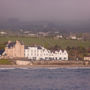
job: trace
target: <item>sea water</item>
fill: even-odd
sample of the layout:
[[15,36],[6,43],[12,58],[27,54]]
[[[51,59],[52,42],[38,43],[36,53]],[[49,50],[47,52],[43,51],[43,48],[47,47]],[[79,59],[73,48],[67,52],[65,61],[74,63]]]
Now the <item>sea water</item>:
[[0,90],[90,90],[90,68],[1,68],[0,71]]

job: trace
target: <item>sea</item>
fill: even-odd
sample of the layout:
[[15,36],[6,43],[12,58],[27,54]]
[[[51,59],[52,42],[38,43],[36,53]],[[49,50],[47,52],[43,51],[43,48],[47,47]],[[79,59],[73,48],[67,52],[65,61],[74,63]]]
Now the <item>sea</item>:
[[0,68],[0,90],[90,90],[90,68]]

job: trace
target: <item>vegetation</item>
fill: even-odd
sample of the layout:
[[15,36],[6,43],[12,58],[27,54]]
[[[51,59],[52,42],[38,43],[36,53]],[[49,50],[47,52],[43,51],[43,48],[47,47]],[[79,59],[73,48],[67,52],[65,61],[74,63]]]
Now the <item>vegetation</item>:
[[4,36],[0,37],[0,49],[4,49],[5,46],[8,40],[15,41],[15,40],[19,40],[25,44],[26,45],[41,45],[48,49],[52,50],[67,49],[67,50],[69,54],[69,59],[74,60],[79,60],[77,59],[82,60],[83,60],[84,56],[88,55],[89,54],[90,56],[90,53],[87,52],[90,52],[90,41],[89,40],[87,41],[82,40],[80,41],[76,40],[72,40],[60,39],[55,39],[52,37],[37,37],[39,38],[33,37],[27,37],[23,36],[25,37],[18,36],[20,37],[16,36],[18,37],[14,36],[11,36],[3,37]]
[[0,61],[0,65],[11,65],[13,63],[9,60],[5,59],[1,59]]
[[72,60],[83,60],[84,56],[87,56],[88,54],[88,49],[87,49],[83,47],[70,47],[72,48],[68,47],[67,46],[67,50],[69,55],[69,59]]
[[24,42],[25,45],[34,45],[32,44],[40,45],[44,46],[44,47],[49,49],[50,48],[56,47],[57,46],[63,49],[65,49],[69,46],[70,47],[82,47],[86,48],[90,46],[90,41],[85,41],[71,40],[59,39],[55,39],[52,37],[37,37],[39,38],[33,37],[22,37],[18,36],[20,37],[13,36],[9,36],[3,37],[4,36],[0,37],[0,47],[3,48],[8,40],[15,41],[15,40],[19,40],[23,42]]

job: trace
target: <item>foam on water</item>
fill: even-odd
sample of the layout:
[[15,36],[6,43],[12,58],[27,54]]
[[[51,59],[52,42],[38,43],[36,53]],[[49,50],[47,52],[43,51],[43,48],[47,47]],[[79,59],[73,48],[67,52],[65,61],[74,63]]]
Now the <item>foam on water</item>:
[[0,70],[13,70],[17,68],[15,68],[0,68]]

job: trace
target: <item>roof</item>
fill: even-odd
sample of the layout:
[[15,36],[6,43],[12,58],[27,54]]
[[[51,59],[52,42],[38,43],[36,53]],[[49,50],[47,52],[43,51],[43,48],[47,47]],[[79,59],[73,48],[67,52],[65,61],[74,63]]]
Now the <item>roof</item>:
[[0,55],[2,55],[5,50],[3,49],[1,50],[0,51]]
[[42,49],[42,47],[41,46],[37,46],[38,49]]
[[34,45],[32,46],[25,46],[25,49],[28,49],[28,47],[36,47],[38,49],[43,49],[41,48],[43,47]]
[[16,42],[11,42],[11,41],[7,43],[9,44],[5,45],[9,48],[14,47],[17,42],[18,42],[22,45],[24,45],[23,42],[17,41],[16,39]]
[[16,42],[10,42],[12,43],[8,43],[6,46],[9,48],[13,47],[14,45],[15,47]]
[[25,46],[25,49],[28,49],[29,46]]

